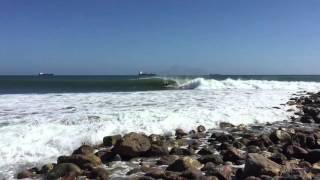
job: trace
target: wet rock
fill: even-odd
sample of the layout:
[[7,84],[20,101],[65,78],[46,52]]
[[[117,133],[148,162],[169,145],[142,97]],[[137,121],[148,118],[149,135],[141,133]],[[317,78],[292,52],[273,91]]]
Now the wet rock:
[[270,135],[270,139],[275,143],[284,142],[289,142],[291,141],[291,137],[290,134],[285,131],[281,130],[277,130],[273,131]]
[[120,135],[115,135],[111,136],[107,136],[103,138],[103,145],[109,147],[115,145],[117,141],[121,139],[123,137]]
[[89,177],[89,179],[104,180],[108,180],[109,178],[109,173],[106,169],[102,168],[96,168],[94,169],[90,172],[88,179]]
[[94,152],[94,148],[88,145],[83,145],[81,146],[72,153],[75,154],[83,154],[81,155],[93,154]]
[[185,157],[184,157],[175,161],[174,163],[168,166],[167,170],[170,171],[180,172],[185,171],[191,169],[200,169],[202,167],[201,163],[197,160],[187,156]]
[[175,135],[177,139],[181,139],[181,138],[186,136],[189,134],[185,132],[181,129],[176,129],[175,134]]
[[206,131],[206,128],[202,125],[201,125],[197,127],[197,132],[198,132],[202,133]]
[[272,155],[269,159],[279,164],[285,164],[286,160],[287,162],[287,157],[281,153],[276,153]]
[[220,122],[220,124],[219,125],[221,129],[233,128],[236,127],[232,124],[227,122]]
[[147,176],[141,176],[143,177],[138,177],[137,180],[154,180],[154,178]]
[[312,167],[311,172],[315,174],[320,174],[320,161],[318,162],[313,164]]
[[282,151],[283,151],[281,147],[275,146],[270,146],[268,149],[269,152],[274,153],[282,153]]
[[231,142],[235,140],[233,136],[231,134],[227,134],[218,132],[217,133],[213,133],[211,137],[212,138],[216,140],[217,141],[222,143],[223,142]]
[[315,122],[313,118],[311,116],[305,115],[301,117],[300,120],[302,123],[314,123]]
[[145,175],[145,176],[149,176],[156,179],[161,179],[165,177],[165,171],[162,169],[158,168],[154,168],[152,169],[147,171]]
[[189,179],[199,179],[203,176],[201,171],[197,169],[189,169],[185,171],[181,174],[181,178],[182,177]]
[[197,154],[202,155],[211,155],[215,153],[215,149],[213,148],[207,147],[202,148],[201,150],[199,150]]
[[58,159],[58,164],[65,163],[71,163],[75,164],[81,168],[84,169],[86,169],[86,167],[96,167],[102,164],[101,159],[95,155],[94,154],[84,155],[78,154],[74,154],[76,155],[66,156],[60,156]]
[[203,176],[199,179],[202,180],[219,180],[218,177],[214,176]]
[[293,144],[298,144],[299,146],[306,147],[307,138],[305,134],[301,133],[299,133],[295,134],[293,137],[292,135],[292,140]]
[[179,148],[172,148],[169,154],[172,155],[191,155],[195,154],[195,151],[193,149]]
[[165,155],[169,155],[169,152],[167,144],[163,143],[164,144],[152,144],[150,148],[145,154],[145,156],[150,157],[157,157]]
[[267,175],[276,176],[280,174],[281,170],[281,165],[278,164],[270,160],[259,154],[255,153],[249,153],[247,158],[244,170],[244,177],[252,176],[256,176]]
[[205,163],[211,162],[218,165],[221,164],[223,164],[223,160],[221,156],[220,155],[216,155],[213,154],[209,155],[204,155],[199,158],[198,161],[202,163],[203,164],[207,164]]
[[50,163],[50,164],[43,165],[41,169],[41,174],[45,174],[52,170],[53,169],[55,165]]
[[199,132],[197,133],[195,133],[189,136],[193,139],[199,139],[206,138],[207,135],[205,133]]
[[17,174],[17,179],[25,179],[30,178],[31,180],[32,176],[33,178],[35,174],[33,172],[29,170],[25,170]]
[[270,176],[266,175],[262,175],[261,177],[260,175],[261,180],[274,180],[274,178]]
[[78,176],[82,174],[82,172],[80,168],[76,165],[71,163],[64,163],[60,164],[56,165],[53,170],[46,174],[46,179],[49,180],[55,180],[60,178],[63,177],[66,179],[68,178],[73,179]]
[[253,145],[251,145],[246,148],[248,153],[257,153],[261,152],[261,149],[257,146]]
[[148,151],[150,149],[151,145],[149,138],[145,135],[144,134],[132,133],[128,133],[130,134],[126,134],[122,139],[117,141],[112,150],[112,152],[113,152],[120,155],[122,158],[129,159],[134,157],[138,157],[142,155]]
[[313,150],[312,150],[306,155],[305,160],[311,163],[312,164],[317,162],[320,161],[320,149],[315,149]]
[[306,161],[300,161],[298,165],[299,167],[305,169],[308,173],[310,171],[312,167],[311,163],[310,163]]
[[231,166],[219,165],[221,166],[217,166],[213,168],[209,169],[206,171],[206,175],[213,176],[219,177],[217,178],[220,180],[231,180],[232,178],[233,172]]
[[206,171],[215,167],[216,167],[216,164],[212,162],[208,162],[208,164],[207,162],[201,170],[202,171]]
[[175,155],[165,155],[167,156],[162,156],[157,162],[158,165],[168,165],[172,164],[177,160],[179,159],[179,156]]
[[301,147],[294,145],[288,145],[284,146],[284,148],[283,153],[288,157],[292,157],[301,159],[302,158],[307,157],[305,156],[309,153],[306,150]]
[[248,176],[250,177],[247,177],[243,180],[262,180],[260,178],[253,176]]
[[312,148],[313,149],[317,147],[317,142],[314,136],[315,135],[310,135],[306,137],[306,147],[308,148]]
[[160,145],[164,143],[165,141],[165,137],[161,135],[154,134],[150,134],[152,135],[149,135],[149,139],[152,144],[156,144]]
[[247,145],[254,145],[256,146],[265,148],[273,145],[273,143],[270,138],[266,135],[262,135],[256,139],[250,141]]
[[245,147],[245,145],[241,142],[236,140],[232,145],[234,147],[238,149],[241,149]]
[[102,150],[98,151],[95,155],[100,158],[102,162],[106,164],[107,163],[115,161],[120,161],[122,160],[119,154],[115,154],[115,153],[109,150]]
[[230,145],[228,142],[222,142],[224,143],[220,143],[222,144],[216,148],[221,151],[223,150],[227,150],[231,148],[234,148],[231,143]]
[[96,151],[95,155],[100,158],[103,163],[107,163],[112,161],[111,160],[115,154],[110,150],[101,150],[97,152]]
[[232,148],[228,148],[225,152],[222,152],[223,156],[223,160],[226,161],[228,161],[235,162],[239,160],[243,160],[244,158],[242,154],[241,154],[239,150],[233,147]]

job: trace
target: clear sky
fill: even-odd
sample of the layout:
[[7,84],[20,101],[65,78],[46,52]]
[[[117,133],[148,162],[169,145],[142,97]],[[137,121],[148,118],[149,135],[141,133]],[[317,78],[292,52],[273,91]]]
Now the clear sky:
[[36,74],[41,71],[59,74],[135,74],[140,70],[166,74],[203,74],[210,73],[233,74],[320,74],[320,0],[67,0],[0,0],[0,74]]

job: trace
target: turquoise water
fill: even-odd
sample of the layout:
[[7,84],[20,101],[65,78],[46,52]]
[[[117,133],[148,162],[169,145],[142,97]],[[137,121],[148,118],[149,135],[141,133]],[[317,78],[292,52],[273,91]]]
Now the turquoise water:
[[163,76],[148,78],[140,78],[137,76],[54,76],[50,77],[28,76],[0,76],[0,94],[13,94],[17,93],[21,94],[28,93],[51,93],[74,92],[106,92],[139,91],[162,90],[179,89],[179,84],[184,83],[195,78],[212,79],[220,81],[223,81],[227,79],[240,80],[253,80],[276,81],[289,81],[320,82],[320,75],[213,75],[211,76]]

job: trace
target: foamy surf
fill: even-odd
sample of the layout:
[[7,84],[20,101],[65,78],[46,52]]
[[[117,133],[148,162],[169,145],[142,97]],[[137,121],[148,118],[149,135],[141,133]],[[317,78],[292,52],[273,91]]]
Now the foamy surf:
[[[83,143],[100,144],[102,139],[106,135],[138,131],[148,133],[169,133],[178,128],[189,130],[198,125],[202,124],[208,127],[216,127],[219,121],[227,121],[233,124],[280,121],[288,118],[291,114],[286,111],[288,107],[279,105],[288,101],[292,94],[301,91],[315,91],[320,89],[320,83],[308,82],[282,82],[278,81],[234,80],[229,79],[221,81],[198,78],[178,84],[181,89],[193,89],[191,90],[153,91],[138,92],[92,93],[33,94],[0,95],[0,177],[12,179],[16,171],[25,166],[32,166],[55,161],[59,155],[70,154],[75,148]],[[276,106],[280,109],[272,108]]]

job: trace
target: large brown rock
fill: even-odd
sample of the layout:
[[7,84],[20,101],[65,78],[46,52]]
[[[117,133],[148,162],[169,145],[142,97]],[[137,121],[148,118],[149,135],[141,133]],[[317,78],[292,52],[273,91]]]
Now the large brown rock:
[[109,179],[109,175],[108,171],[104,168],[103,168],[99,167],[101,168],[96,168],[91,171],[88,178],[92,179],[101,180],[107,180]]
[[282,166],[274,162],[259,154],[255,153],[249,153],[247,158],[245,166],[243,175],[245,176],[243,177],[254,176],[258,176],[265,175],[276,176],[280,174]]
[[81,155],[93,154],[94,152],[94,148],[88,145],[83,145],[81,146],[72,153],[75,154],[83,154]]
[[202,164],[197,160],[187,156],[185,157],[184,157],[175,161],[174,163],[168,166],[167,170],[170,171],[180,172],[185,171],[191,169],[200,169],[202,166]]
[[67,156],[60,156],[58,159],[58,164],[65,163],[72,163],[78,165],[80,168],[85,169],[89,166],[92,167],[96,167],[102,164],[101,159],[95,155],[93,154],[84,155],[78,154],[73,154],[75,155]]
[[225,165],[221,165],[213,167],[212,167],[206,170],[206,176],[215,176],[219,178],[219,180],[231,180],[232,178],[233,172],[231,166]]
[[270,134],[270,138],[274,143],[285,142],[290,142],[291,140],[291,135],[287,132],[283,130],[276,130]]
[[117,142],[112,150],[114,153],[119,154],[122,158],[129,159],[131,158],[140,156],[147,152],[151,147],[151,144],[149,139],[146,135],[132,132],[126,135],[121,139],[117,141]]
[[44,179],[51,180],[55,180],[63,177],[66,178],[74,179],[78,176],[82,174],[82,172],[80,168],[76,165],[71,163],[61,163],[63,164],[59,164],[53,168],[50,172],[46,174],[46,178]]

